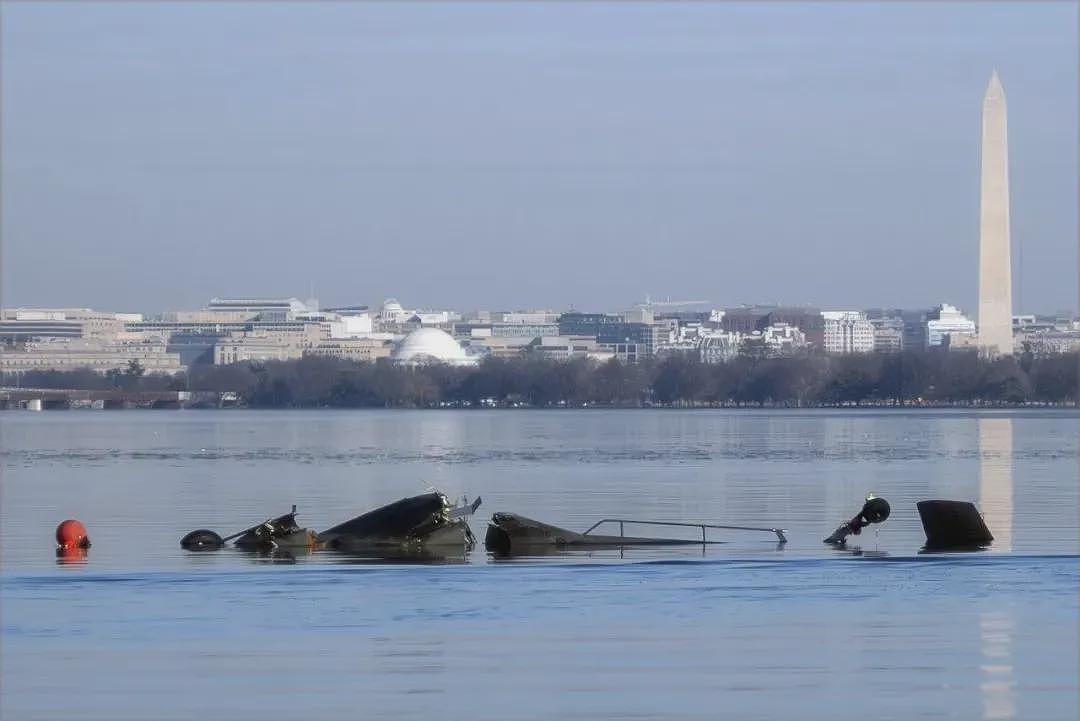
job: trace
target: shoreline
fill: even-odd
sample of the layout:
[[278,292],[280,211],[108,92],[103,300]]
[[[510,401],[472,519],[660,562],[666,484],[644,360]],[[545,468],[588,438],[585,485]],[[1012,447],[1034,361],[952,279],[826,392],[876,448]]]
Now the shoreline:
[[351,411],[565,411],[652,411],[656,412],[679,411],[905,411],[965,410],[1006,411],[1028,410],[1037,411],[1080,411],[1080,404],[1074,402],[1052,403],[1027,403],[1017,404],[976,402],[966,403],[908,403],[904,404],[886,403],[816,404],[760,404],[612,405],[591,404],[583,405],[506,405],[474,406],[455,404],[424,406],[401,405],[393,406],[337,406],[333,405],[261,406],[225,406],[219,407],[203,405],[179,406],[140,406],[97,408],[82,406],[37,409],[17,408],[0,408],[0,412],[90,411]]

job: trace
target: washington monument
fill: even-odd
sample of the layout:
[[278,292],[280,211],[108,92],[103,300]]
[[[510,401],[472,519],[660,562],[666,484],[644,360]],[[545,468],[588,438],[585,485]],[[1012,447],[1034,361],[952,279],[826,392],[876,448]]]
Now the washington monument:
[[1012,297],[1007,132],[1007,115],[1005,95],[995,70],[990,79],[983,101],[982,130],[979,286],[978,343],[980,351],[993,354],[1011,354],[1013,349],[1012,332]]

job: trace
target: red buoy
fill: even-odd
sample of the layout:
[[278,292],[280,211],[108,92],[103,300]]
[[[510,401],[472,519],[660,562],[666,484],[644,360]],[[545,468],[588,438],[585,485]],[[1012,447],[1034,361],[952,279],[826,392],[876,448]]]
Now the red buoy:
[[85,527],[79,520],[69,519],[60,523],[56,530],[56,539],[58,550],[83,549],[89,548],[91,544]]

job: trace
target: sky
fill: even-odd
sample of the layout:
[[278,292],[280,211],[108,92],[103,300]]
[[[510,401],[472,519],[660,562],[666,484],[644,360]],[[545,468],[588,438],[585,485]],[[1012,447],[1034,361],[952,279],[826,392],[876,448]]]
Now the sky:
[[143,312],[202,307],[212,296],[318,296],[324,306],[377,303],[393,295],[407,307],[482,309],[530,308],[619,310],[644,299],[705,300],[714,306],[775,302],[827,308],[927,307],[946,301],[976,312],[981,99],[993,68],[1001,75],[1009,108],[1015,312],[1051,312],[1078,307],[1078,5],[1074,3],[561,3],[205,2],[32,3],[7,1],[0,5],[0,300],[5,305],[73,306]]

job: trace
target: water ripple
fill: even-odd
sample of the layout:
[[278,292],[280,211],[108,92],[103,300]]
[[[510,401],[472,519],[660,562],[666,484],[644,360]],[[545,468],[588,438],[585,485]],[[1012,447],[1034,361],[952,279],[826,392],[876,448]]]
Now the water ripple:
[[[587,464],[696,462],[726,460],[743,460],[787,462],[847,460],[898,462],[917,460],[940,460],[993,459],[997,455],[966,448],[907,448],[897,445],[854,444],[827,448],[818,446],[782,447],[737,445],[729,446],[695,446],[645,449],[633,447],[623,448],[484,449],[470,450],[432,448],[418,451],[397,451],[376,447],[366,447],[345,451],[317,449],[292,449],[277,447],[232,449],[226,448],[192,450],[167,448],[137,450],[123,449],[17,449],[0,451],[0,458],[7,464],[55,463],[60,464],[136,461],[149,462],[281,462],[303,464],[371,465],[409,463],[468,464],[497,463],[564,463]],[[1053,461],[1080,458],[1080,447],[1054,448],[1023,448],[1014,450],[1012,456],[1016,460]]]

